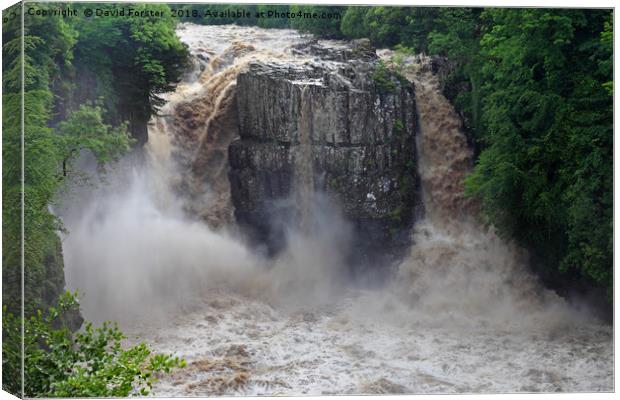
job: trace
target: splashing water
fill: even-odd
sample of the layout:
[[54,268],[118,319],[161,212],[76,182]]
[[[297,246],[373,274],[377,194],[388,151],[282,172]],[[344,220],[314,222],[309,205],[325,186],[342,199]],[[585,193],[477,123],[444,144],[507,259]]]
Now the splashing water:
[[[405,77],[414,82],[419,119],[419,133],[416,138],[418,163],[425,214],[424,218],[415,224],[411,254],[400,266],[398,283],[405,300],[409,302],[421,318],[430,317],[430,323],[509,326],[552,329],[576,322],[580,319],[557,294],[543,288],[528,270],[528,257],[525,251],[499,238],[492,228],[487,229],[478,221],[478,203],[464,195],[464,177],[473,167],[473,153],[468,145],[459,116],[441,91],[438,77],[433,74],[430,57],[416,56],[407,58],[403,64]],[[391,52],[381,51],[382,58],[389,60]]]
[[611,328],[569,309],[562,299],[541,287],[527,269],[527,254],[476,223],[477,204],[463,196],[462,179],[472,166],[472,155],[462,132],[458,116],[439,90],[438,82],[423,59],[412,60],[407,77],[415,83],[420,129],[416,144],[425,210],[425,219],[416,223],[411,254],[402,262],[392,282],[377,290],[361,290],[342,281],[340,272],[351,231],[345,220],[318,194],[312,192],[312,157],[307,152],[296,167],[298,192],[313,229],[289,228],[288,247],[274,260],[262,258],[225,229],[231,213],[227,179],[220,168],[227,163],[225,151],[235,134],[226,124],[237,74],[255,59],[292,63],[305,61],[289,49],[309,38],[292,31],[230,26],[198,26],[183,24],[177,33],[189,47],[195,63],[150,125],[146,164],[125,161],[117,165],[107,184],[90,192],[62,216],[70,232],[63,243],[68,287],[81,291],[83,314],[89,320],[117,319],[133,339],[136,335],[159,351],[175,353],[187,359],[189,366],[163,378],[154,388],[155,395],[238,395],[556,391],[610,391],[613,386],[613,359]]

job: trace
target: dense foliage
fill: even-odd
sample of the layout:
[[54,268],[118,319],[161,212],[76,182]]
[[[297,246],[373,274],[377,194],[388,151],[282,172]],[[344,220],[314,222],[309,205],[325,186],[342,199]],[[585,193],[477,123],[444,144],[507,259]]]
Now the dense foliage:
[[[57,306],[48,308],[44,315],[41,311],[24,320],[24,346],[25,350],[24,367],[24,376],[26,384],[24,388],[24,397],[125,397],[133,394],[148,395],[158,373],[169,373],[173,368],[184,366],[184,362],[175,357],[154,353],[143,343],[127,348],[121,347],[121,342],[125,337],[116,326],[105,323],[98,329],[87,323],[84,329],[77,333],[73,333],[61,323],[63,316],[78,309],[76,297],[67,293],[59,298]],[[21,393],[21,358],[12,343],[21,342],[22,319],[11,314],[4,309],[2,323],[5,334],[3,345],[3,380],[5,390],[15,393]]]
[[483,147],[475,172],[469,179],[469,190],[482,198],[486,214],[494,224],[534,249],[545,265],[564,271],[578,271],[584,277],[608,289],[611,295],[613,255],[613,150],[612,98],[609,86],[612,71],[605,66],[611,61],[611,43],[606,41],[604,32],[610,28],[611,14],[602,11],[554,10],[530,10],[518,12],[511,10],[489,10],[483,15],[493,21],[493,28],[481,38],[482,78],[481,96],[482,100],[481,124],[484,129],[475,132]]
[[[73,108],[87,100],[103,98],[106,119],[115,124],[127,121],[132,135],[142,143],[146,141],[146,124],[151,116],[163,103],[159,95],[170,90],[172,84],[179,80],[188,59],[187,51],[174,32],[175,23],[167,6],[162,4],[135,4],[131,6],[138,13],[145,10],[158,11],[163,16],[150,18],[110,17],[76,18],[72,19],[75,30],[79,33],[74,48],[75,57],[72,76],[77,85],[65,96]],[[116,4],[101,4],[97,6],[104,11],[116,8]],[[87,7],[78,5],[77,9]]]
[[[174,22],[169,18],[142,18],[137,21],[124,18],[64,18],[60,15],[27,15],[22,30],[19,5],[4,11],[3,36],[3,293],[3,357],[13,365],[3,364],[3,384],[15,393],[21,393],[21,341],[19,335],[23,296],[27,345],[23,355],[26,360],[26,396],[90,396],[123,395],[134,380],[109,381],[118,371],[104,369],[89,378],[67,375],[63,384],[62,374],[84,374],[89,372],[88,360],[111,360],[109,366],[119,368],[133,374],[147,372],[141,362],[151,354],[142,346],[127,353],[113,346],[121,335],[115,328],[93,331],[88,325],[84,333],[72,337],[67,329],[77,330],[81,321],[75,310],[68,310],[59,320],[50,307],[59,300],[65,286],[62,253],[58,232],[63,230],[62,221],[51,212],[58,192],[73,174],[73,162],[81,151],[90,151],[102,165],[128,151],[148,119],[159,103],[158,94],[170,89],[170,84],[180,76],[188,53],[174,33]],[[56,359],[51,345],[69,344],[85,347],[90,337],[97,338],[102,345],[99,354],[84,352],[72,359]],[[49,5],[28,3],[28,7],[37,9],[56,8],[57,4]],[[163,9],[167,6],[142,4],[135,7]],[[24,290],[22,294],[22,256],[24,272]],[[24,167],[22,171],[22,127]],[[167,359],[153,358],[159,362],[168,363]],[[59,326],[51,327],[51,317]],[[25,221],[22,227],[21,210]],[[73,367],[63,370],[71,362]]]

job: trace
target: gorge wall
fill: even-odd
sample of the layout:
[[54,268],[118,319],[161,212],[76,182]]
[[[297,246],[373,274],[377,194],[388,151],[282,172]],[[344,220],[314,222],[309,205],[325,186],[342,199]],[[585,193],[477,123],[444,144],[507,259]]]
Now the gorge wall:
[[[224,227],[235,221],[253,245],[264,246],[268,255],[275,255],[286,246],[286,230],[301,223],[304,208],[325,206],[316,202],[326,201],[335,206],[351,225],[353,233],[352,245],[347,258],[355,265],[387,264],[403,255],[410,243],[410,231],[416,207],[418,188],[415,157],[416,108],[412,84],[384,67],[367,41],[341,42],[321,41],[294,33],[287,41],[287,47],[277,50],[277,45],[263,49],[235,37],[226,48],[210,49],[206,43],[192,46],[195,69],[185,80],[186,88],[175,94],[163,116],[153,122],[160,127],[154,131],[167,134],[172,156],[180,167],[180,176],[176,185],[188,200],[185,209],[191,215],[198,215],[211,226]],[[152,153],[159,136],[150,134],[149,144]]]
[[[414,153],[415,109],[412,86],[390,76],[391,90],[383,91],[373,75],[377,67],[377,60],[347,59],[341,54],[338,69],[327,68],[321,61],[298,66],[270,64],[253,64],[237,78],[237,107],[239,119],[239,136],[229,147],[231,194],[238,223],[249,229],[255,239],[266,238],[270,251],[278,251],[284,235],[278,224],[280,215],[294,216],[298,203],[273,201],[292,198],[301,160],[306,156],[310,163],[312,192],[324,193],[337,201],[347,219],[353,223],[355,236],[353,256],[355,261],[372,259],[380,254],[394,254],[406,248],[414,209],[416,189],[415,163],[411,160]],[[304,147],[304,134],[309,142]]]

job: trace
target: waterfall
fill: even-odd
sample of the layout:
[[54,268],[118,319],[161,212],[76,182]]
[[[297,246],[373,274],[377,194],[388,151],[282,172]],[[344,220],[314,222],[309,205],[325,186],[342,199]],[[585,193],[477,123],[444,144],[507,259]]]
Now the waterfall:
[[412,72],[405,74],[415,84],[416,103],[419,120],[419,133],[416,138],[416,153],[426,220],[446,228],[451,224],[470,219],[476,215],[475,203],[473,199],[465,197],[464,182],[465,175],[470,171],[473,165],[473,154],[463,130],[461,118],[441,92],[438,79],[432,72],[429,58],[419,57],[412,66]]
[[[476,201],[464,196],[463,179],[473,166],[473,158],[456,111],[443,95],[426,57],[406,59],[405,76],[414,83],[419,127],[415,158],[421,183],[425,215],[415,223],[410,251],[386,285],[368,288],[344,280],[336,273],[345,261],[350,230],[342,216],[325,206],[315,188],[321,184],[315,173],[317,138],[333,121],[317,113],[314,80],[296,81],[288,102],[275,102],[297,117],[288,126],[296,126],[296,138],[283,144],[274,139],[277,146],[294,149],[286,159],[293,167],[291,198],[300,216],[300,226],[286,227],[286,249],[270,259],[228,229],[232,214],[227,150],[240,133],[232,122],[240,117],[235,105],[236,81],[252,61],[277,62],[302,68],[309,57],[290,49],[309,38],[291,30],[272,30],[239,26],[203,26],[182,24],[177,32],[192,54],[193,64],[172,93],[165,95],[166,103],[149,124],[145,163],[136,165],[124,161],[113,167],[107,184],[92,190],[61,215],[69,233],[63,240],[68,289],[80,291],[82,312],[88,321],[119,320],[131,343],[146,342],[157,352],[174,353],[186,359],[189,365],[171,375],[163,375],[152,390],[158,396],[376,394],[610,390],[613,386],[613,352],[611,328],[571,311],[562,299],[542,287],[528,270],[528,254],[480,223]],[[353,151],[342,156],[343,165],[363,162]],[[347,105],[369,99],[363,91]],[[343,52],[348,44],[329,42]],[[266,144],[251,136],[257,147]],[[355,129],[365,129],[364,120]],[[331,152],[341,143],[331,143]]]
[[313,196],[315,191],[312,145],[312,113],[311,104],[307,97],[309,86],[306,85],[301,88],[300,95],[300,119],[298,124],[299,128],[299,149],[296,161],[296,170],[295,191],[300,217],[300,227],[302,231],[309,231],[312,221]]
[[[187,43],[192,57],[193,65],[178,84],[174,92],[163,96],[167,102],[158,116],[154,116],[149,125],[149,139],[147,150],[153,168],[165,174],[169,186],[183,199],[183,207],[189,216],[197,216],[212,227],[221,228],[234,222],[233,209],[230,197],[230,183],[228,177],[228,146],[238,135],[235,90],[237,76],[246,70],[251,62],[266,60],[277,60],[290,63],[301,63],[307,58],[290,52],[290,47],[302,41],[303,36],[292,30],[260,31],[256,28],[237,29],[231,26],[222,27],[186,25],[182,24],[178,32],[182,40]],[[262,36],[260,41],[255,40],[257,34]],[[214,42],[211,37],[219,37]]]
[[[415,223],[410,255],[400,264],[396,286],[404,298],[413,308],[418,317],[434,325],[503,326],[556,327],[574,319],[566,303],[553,292],[543,288],[528,268],[528,253],[516,245],[499,237],[492,227],[483,226],[479,216],[479,206],[475,200],[465,196],[464,179],[473,167],[473,153],[467,141],[459,115],[442,93],[439,78],[432,72],[431,57],[420,55],[406,59],[403,70],[405,77],[414,83],[419,128],[416,140],[416,154],[425,216]],[[382,55],[388,62],[392,52],[383,51]]]

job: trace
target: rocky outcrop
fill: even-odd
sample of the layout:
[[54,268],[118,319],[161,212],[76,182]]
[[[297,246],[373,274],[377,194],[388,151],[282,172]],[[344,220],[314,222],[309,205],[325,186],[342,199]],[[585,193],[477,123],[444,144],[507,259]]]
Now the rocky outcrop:
[[[236,93],[239,137],[229,145],[229,173],[232,201],[238,223],[250,231],[254,239],[266,243],[272,251],[278,251],[283,237],[278,224],[281,215],[294,213],[295,204],[281,200],[293,198],[300,161],[304,156],[310,159],[314,190],[336,199],[345,215],[354,225],[356,248],[352,255],[356,259],[374,262],[376,256],[395,255],[406,248],[416,202],[415,129],[415,107],[412,84],[384,68],[364,41],[331,49],[315,44],[307,47],[316,57],[314,61],[301,64],[253,63],[237,77]],[[304,134],[309,145],[302,146]]]
[[217,46],[210,42],[198,42],[192,49],[196,64],[171,97],[160,118],[151,126],[152,152],[170,153],[179,174],[173,178],[175,189],[184,194],[185,210],[215,228],[229,226],[235,220],[255,244],[266,244],[270,254],[275,254],[286,245],[284,231],[297,223],[302,231],[316,219],[311,208],[326,197],[339,207],[347,220],[353,225],[354,248],[350,255],[352,264],[387,264],[376,257],[394,256],[407,250],[416,202],[417,182],[415,148],[416,117],[413,84],[384,67],[367,40],[348,42],[320,41],[283,31],[264,31],[263,35],[274,43],[286,44],[285,48],[274,50],[272,46],[248,45],[235,34],[229,46]]

